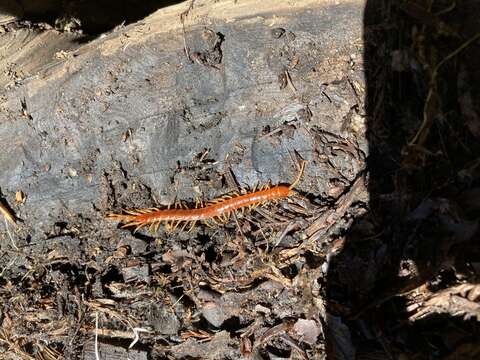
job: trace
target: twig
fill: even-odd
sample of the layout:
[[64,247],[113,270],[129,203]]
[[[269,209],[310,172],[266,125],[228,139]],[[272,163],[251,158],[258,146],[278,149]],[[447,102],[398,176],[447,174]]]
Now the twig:
[[98,347],[98,312],[95,312],[95,345],[94,343],[95,356],[96,360],[100,360],[100,357]]
[[149,330],[142,328],[134,327],[132,329],[134,333],[134,338],[132,342],[130,344],[128,348],[129,349],[133,348],[133,347],[139,340],[139,333],[142,332],[149,332]]
[[288,71],[289,70],[285,70],[285,78],[286,76],[287,83],[291,90],[295,93],[297,93],[297,90],[293,84],[292,78],[291,77]]
[[188,60],[193,63],[193,61],[190,55],[186,40],[185,23],[185,19],[193,8],[193,7],[195,0],[191,0],[191,1],[186,11],[185,11],[180,14],[180,18],[182,25],[184,48],[185,53]]
[[16,223],[16,218],[9,207],[2,201],[0,201],[0,211],[5,218],[7,220],[13,225],[17,224]]
[[5,218],[5,225],[7,233],[11,241],[12,247],[17,251],[19,251],[19,249],[16,245],[14,240],[13,237],[10,232],[9,227],[7,220],[7,218]]
[[438,73],[440,69],[446,62],[450,60],[474,42],[480,38],[480,33],[478,33],[472,37],[448,55],[441,61],[436,65],[432,73],[430,84],[430,88],[425,102],[423,113],[423,121],[419,129],[413,139],[409,142],[408,146],[419,146],[421,147],[427,138],[428,131],[432,124],[433,120],[430,116],[428,109],[430,105],[434,95],[434,91],[436,91],[436,84]]
[[2,270],[0,273],[0,277],[2,277],[5,271],[9,269],[15,262],[17,260],[18,256],[15,256]]

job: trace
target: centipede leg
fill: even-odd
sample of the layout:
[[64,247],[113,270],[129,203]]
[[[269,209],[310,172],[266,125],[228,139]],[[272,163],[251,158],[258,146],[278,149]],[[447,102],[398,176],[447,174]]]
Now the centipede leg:
[[182,233],[184,231],[187,226],[189,222],[187,221],[186,220],[180,230]]
[[227,223],[230,216],[230,214],[231,213],[228,212],[224,213],[222,219],[224,223]]
[[160,225],[160,221],[156,221],[158,222],[155,222],[154,231],[156,233],[157,233]]
[[135,233],[143,227],[146,225],[143,223],[141,223],[137,225],[134,230],[133,233]]
[[154,229],[156,224],[155,223],[151,223],[149,226],[148,231],[153,234],[154,233]]
[[212,219],[208,219],[204,221],[205,225],[207,225],[207,227],[212,228],[216,227],[215,226],[215,224],[218,224]]
[[155,234],[158,230],[160,223],[159,221],[154,221],[156,222],[152,222],[149,227],[149,231],[151,234]]
[[192,220],[192,224],[188,231],[189,233],[192,232],[197,221],[198,220],[194,220],[193,222]]
[[208,227],[211,228],[213,228],[213,224],[212,226],[208,220],[206,220],[202,222]]

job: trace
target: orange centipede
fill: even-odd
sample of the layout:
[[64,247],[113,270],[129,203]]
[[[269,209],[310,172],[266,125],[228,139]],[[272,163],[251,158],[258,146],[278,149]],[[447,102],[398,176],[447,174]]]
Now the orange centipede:
[[195,208],[189,208],[181,203],[177,203],[174,209],[169,207],[165,209],[151,208],[124,210],[124,214],[117,214],[113,213],[108,215],[109,219],[115,220],[125,223],[121,228],[135,227],[134,232],[149,225],[149,232],[156,232],[162,222],[166,223],[169,230],[175,230],[182,222],[181,232],[190,224],[189,232],[192,230],[197,222],[202,222],[208,226],[212,226],[221,223],[226,223],[231,216],[233,212],[247,208],[253,208],[261,204],[271,201],[275,201],[289,197],[296,193],[294,189],[302,177],[305,165],[305,160],[301,164],[299,173],[293,183],[289,185],[285,185],[279,184],[274,186],[264,185],[257,190],[253,190],[244,194],[235,193],[227,195],[204,204],[201,200],[196,200]]

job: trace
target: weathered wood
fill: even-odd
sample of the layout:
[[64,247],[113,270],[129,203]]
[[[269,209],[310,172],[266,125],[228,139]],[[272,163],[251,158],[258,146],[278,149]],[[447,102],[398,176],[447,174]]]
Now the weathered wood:
[[[191,183],[180,174],[182,185],[175,191],[169,182],[179,161],[185,165],[205,149],[210,149],[209,157],[221,162],[214,169],[222,172],[237,152],[242,152],[242,165],[233,169],[238,181],[247,184],[270,179],[274,182],[289,181],[293,175],[291,152],[295,149],[306,158],[310,158],[314,140],[300,127],[290,138],[282,138],[279,144],[272,144],[272,137],[260,137],[263,128],[275,129],[284,123],[297,122],[311,110],[312,115],[309,121],[330,132],[339,133],[357,100],[350,85],[331,85],[327,92],[321,84],[349,78],[361,90],[361,72],[350,70],[351,57],[360,61],[362,1],[336,5],[330,1],[271,2],[242,1],[233,6],[229,1],[199,3],[186,20],[186,41],[191,52],[209,50],[209,36],[218,32],[224,36],[220,69],[189,62],[185,55],[179,16],[185,5],[160,10],[143,21],[79,47],[62,59],[38,60],[15,85],[3,91],[0,119],[0,144],[2,148],[0,184],[10,204],[15,191],[22,190],[28,195],[26,205],[16,208],[19,217],[40,236],[53,223],[67,216],[110,210],[106,181],[119,163],[130,178],[140,179],[152,189],[152,195],[162,202],[178,197],[192,198]],[[22,69],[36,49],[28,40],[23,45],[23,61],[16,59],[17,69]],[[288,68],[293,85],[280,89],[278,77]],[[35,43],[47,41],[49,31],[34,38]],[[325,191],[324,185],[316,182],[310,190]],[[274,28],[284,28],[286,32],[278,39]],[[356,170],[346,168],[345,176],[351,179]],[[335,86],[337,94],[329,99],[328,94]],[[3,78],[4,87],[10,81]]]
[[[54,264],[63,270],[76,292],[62,295],[66,304],[89,300],[88,305],[70,310],[91,314],[96,299],[109,298],[108,286],[123,277],[144,283],[151,280],[147,263],[142,263],[138,274],[119,270],[127,265],[122,258],[147,253],[147,242],[105,221],[105,212],[126,207],[139,207],[170,203],[175,198],[190,200],[201,193],[208,199],[228,191],[222,184],[222,176],[230,171],[240,185],[252,185],[258,182],[291,182],[297,173],[295,153],[310,161],[298,190],[328,196],[355,179],[362,170],[367,149],[363,108],[364,82],[362,71],[362,20],[363,0],[337,1],[220,0],[197,0],[185,20],[185,37],[179,16],[189,7],[186,3],[160,10],[142,21],[116,30],[87,43],[75,43],[76,35],[22,30],[0,35],[1,66],[12,71],[0,75],[0,186],[3,196],[22,221],[12,232],[15,245],[21,251],[12,253],[13,244],[5,231],[2,238],[0,266],[20,278],[32,269],[48,269]],[[129,300],[129,311],[115,310],[147,328],[156,321],[145,314],[146,300]],[[234,357],[241,357],[237,338],[228,339]],[[25,204],[15,203],[16,191],[26,193]],[[192,338],[178,347],[188,349],[196,344]],[[198,351],[201,356],[210,349],[208,344]],[[104,350],[113,360],[116,349]],[[168,304],[168,310],[178,300],[172,296]],[[81,281],[75,278],[76,271],[82,275]],[[129,250],[119,250],[124,243]],[[87,359],[93,359],[90,348]],[[90,278],[94,268],[96,279]],[[171,321],[177,325],[175,313]]]
[[133,349],[128,350],[122,347],[104,343],[98,342],[96,350],[95,347],[95,342],[90,341],[85,344],[83,358],[85,360],[123,360],[127,359],[134,360],[147,360],[147,354],[145,351],[141,351]]

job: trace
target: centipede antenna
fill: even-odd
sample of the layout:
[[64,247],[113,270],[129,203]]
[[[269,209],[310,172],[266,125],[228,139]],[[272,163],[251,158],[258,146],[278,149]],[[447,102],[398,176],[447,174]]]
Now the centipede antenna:
[[300,168],[300,170],[297,176],[297,177],[293,183],[289,186],[289,190],[290,190],[294,189],[297,184],[298,184],[301,179],[301,178],[303,175],[305,166],[307,161],[303,160],[301,163]]

